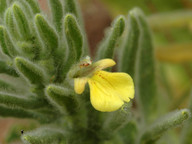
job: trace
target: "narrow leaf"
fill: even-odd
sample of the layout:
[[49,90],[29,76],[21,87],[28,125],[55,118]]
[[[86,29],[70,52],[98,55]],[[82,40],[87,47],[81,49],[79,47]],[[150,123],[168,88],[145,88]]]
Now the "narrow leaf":
[[24,12],[19,5],[15,3],[12,7],[13,7],[13,11],[16,22],[20,32],[21,32],[21,34],[23,38],[23,39],[27,39],[31,37],[31,32],[28,20]]
[[22,141],[27,144],[29,143],[32,144],[59,144],[63,141],[65,141],[65,139],[66,135],[64,131],[60,129],[56,129],[55,127],[44,127],[33,131],[25,133],[22,137]]
[[41,38],[43,42],[46,46],[50,52],[56,51],[54,50],[57,49],[58,45],[58,37],[56,32],[53,28],[41,14],[37,14],[35,17],[35,23],[37,30],[37,31]]
[[25,41],[21,41],[17,42],[18,49],[19,47],[23,54],[24,55],[30,58],[34,58],[36,54],[36,50],[38,49],[35,48],[35,44],[31,43],[33,42]]
[[27,4],[28,3],[32,10],[34,14],[39,13],[40,13],[40,8],[38,4],[38,1],[36,0],[26,0]]
[[125,18],[123,16],[119,16],[113,23],[111,31],[109,31],[109,32],[106,36],[106,37],[103,41],[99,48],[99,49],[97,57],[98,59],[109,58],[113,58],[114,56],[114,51],[119,41],[118,41],[122,34],[124,30],[125,26]]
[[2,52],[8,56],[12,57],[16,56],[18,52],[17,53],[16,49],[15,45],[14,45],[12,40],[10,36],[4,26],[0,26],[0,43],[2,51]]
[[[120,110],[122,111],[117,111],[109,114],[109,115],[103,125],[103,130],[107,132],[106,133],[107,133],[109,134],[107,135],[111,135],[113,134],[125,126],[130,120],[130,113],[128,111]],[[111,132],[112,133],[108,133],[110,130]]]
[[6,11],[7,5],[7,0],[0,0],[0,15],[3,16],[5,9]]
[[68,51],[67,52],[67,59],[64,65],[62,72],[62,77],[65,79],[67,73],[72,65],[80,59],[82,52],[82,47],[83,41],[81,33],[78,25],[76,20],[74,16],[70,14],[67,14],[64,19],[64,30],[67,42],[67,47]]
[[7,93],[0,92],[0,103],[5,105],[9,107],[20,107],[26,109],[36,109],[41,108],[47,106],[48,106],[48,104],[45,99],[41,99],[34,96],[32,96],[24,97],[11,94],[7,94]]
[[122,50],[120,53],[119,59],[120,59],[119,71],[128,73],[129,74],[134,78],[135,70],[136,59],[136,55],[138,50],[139,42],[140,31],[139,30],[139,26],[137,22],[136,18],[133,13],[135,12],[131,10],[128,16],[128,25],[126,31],[127,32],[123,41]]
[[63,9],[62,4],[60,0],[49,0],[49,4],[52,12],[52,19],[57,31],[60,32],[62,28],[62,23],[63,13]]
[[50,120],[53,120],[54,116],[52,115],[47,115],[40,113],[39,113],[32,111],[27,110],[20,108],[12,108],[1,105],[0,106],[0,111],[1,117],[9,117],[24,118],[29,118],[38,120],[42,122],[46,122],[45,123],[52,121]]
[[17,77],[18,77],[18,75],[14,68],[13,69],[10,65],[9,67],[8,64],[4,61],[0,60],[0,73],[5,73],[12,76]]
[[139,48],[137,52],[136,71],[135,77],[135,81],[137,96],[138,103],[140,104],[141,113],[142,113],[144,118],[146,122],[150,122],[151,121],[156,117],[157,111],[157,100],[156,89],[155,74],[155,70],[154,49],[152,43],[151,35],[150,30],[143,14],[139,9],[134,9],[134,13],[137,17],[137,21],[139,25],[141,33],[139,41]]
[[158,120],[157,122],[150,126],[149,127],[142,135],[140,139],[140,144],[152,144],[158,140],[168,129],[173,128],[180,125],[187,119],[190,117],[190,111],[187,109],[183,109],[178,111],[173,112]]
[[68,90],[67,88],[61,87],[54,85],[49,85],[46,89],[47,95],[49,100],[54,104],[62,111],[66,112],[71,115],[76,113],[77,111],[77,106],[78,108],[77,101],[73,95],[72,96],[72,91]]
[[132,121],[128,122],[122,129],[121,128],[119,132],[121,136],[121,137],[123,140],[125,144],[135,144],[135,142],[137,138],[138,130],[137,125],[135,121]]
[[16,57],[14,60],[16,66],[19,72],[33,84],[42,85],[43,85],[43,84],[45,81],[45,77],[46,77],[44,72],[39,66],[24,58],[20,57]]
[[83,47],[83,37],[78,24],[75,17],[73,15],[69,14],[67,15],[66,15],[64,20],[65,30],[65,35],[66,35],[69,48],[69,53],[70,53],[70,49],[71,49],[73,49],[72,51],[75,51],[75,53],[69,54],[69,58],[71,59],[71,56],[74,55],[76,55],[76,60],[77,62],[80,58],[83,50],[82,45]]
[[5,13],[5,20],[4,18],[6,26],[8,29],[11,35],[13,35],[14,39],[20,39],[20,37],[21,37],[16,24],[13,14],[12,8],[8,8]]
[[66,14],[70,13],[74,15],[75,15],[75,18],[76,16],[78,20],[81,19],[79,15],[79,13],[76,1],[74,0],[64,0],[64,14]]
[[0,89],[2,93],[2,91],[7,92],[17,92],[18,91],[16,87],[11,83],[10,82],[3,79],[0,79]]
[[[192,134],[192,117],[190,117],[188,121],[186,123],[182,131],[181,143],[186,144],[192,144],[192,138],[191,140]],[[189,108],[189,109],[192,114],[192,92],[190,93]]]
[[28,18],[32,19],[34,15],[33,12],[33,11],[29,4],[25,1],[18,1],[18,3],[17,1],[18,5],[20,5],[23,10],[24,12],[25,10],[25,14],[28,19],[30,19]]
[[71,14],[75,16],[79,24],[82,31],[83,37],[84,35],[83,39],[84,43],[83,47],[84,51],[83,52],[83,56],[85,56],[89,55],[89,50],[88,41],[86,35],[84,24],[83,18],[81,12],[80,7],[77,1],[75,0],[63,0],[64,2],[64,15],[69,14]]

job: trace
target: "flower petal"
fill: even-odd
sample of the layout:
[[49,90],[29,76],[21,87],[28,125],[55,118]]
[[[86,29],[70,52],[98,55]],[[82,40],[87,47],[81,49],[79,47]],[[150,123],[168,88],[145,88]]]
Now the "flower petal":
[[109,112],[114,111],[120,108],[124,103],[118,95],[118,93],[117,93],[109,87],[108,86],[93,79],[89,79],[88,81],[90,88],[90,99],[93,106],[96,110],[104,112]]
[[116,91],[119,95],[122,100],[128,102],[134,97],[134,93],[135,93],[133,81],[131,77],[126,73],[114,73],[103,71],[98,71],[93,77],[94,80],[94,77],[100,77],[100,80],[99,81],[106,84],[107,83],[111,88],[112,89]]
[[88,79],[86,78],[75,78],[74,81],[74,89],[77,94],[80,94],[84,91],[85,87],[86,82],[87,84]]
[[105,69],[105,68],[114,66],[116,64],[114,60],[110,59],[103,59],[101,60],[100,60],[94,63],[94,64],[97,68],[95,69],[100,70]]

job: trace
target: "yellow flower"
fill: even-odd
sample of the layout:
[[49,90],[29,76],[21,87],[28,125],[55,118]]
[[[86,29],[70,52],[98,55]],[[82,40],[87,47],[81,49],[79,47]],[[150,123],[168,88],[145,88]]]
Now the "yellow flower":
[[89,72],[86,76],[78,77],[74,79],[74,87],[75,91],[77,94],[81,94],[83,92],[85,88],[85,83],[86,85],[87,81],[90,87],[90,97],[91,103],[96,110],[104,112],[109,112],[114,111],[120,108],[124,103],[125,102],[129,102],[134,96],[134,86],[132,78],[127,74],[125,73],[121,73],[115,72],[111,73],[111,72],[102,71],[102,69],[115,65],[115,62],[111,59],[104,59],[92,64],[90,63],[92,62],[84,62],[79,66],[85,68],[87,67]]

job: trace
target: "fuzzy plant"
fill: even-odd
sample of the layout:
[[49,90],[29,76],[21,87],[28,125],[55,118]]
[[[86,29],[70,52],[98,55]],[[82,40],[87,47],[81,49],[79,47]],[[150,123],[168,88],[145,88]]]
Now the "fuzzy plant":
[[[158,88],[156,81],[156,71],[154,55],[154,50],[150,31],[144,15],[140,9],[136,8],[130,11],[127,16],[118,16],[113,22],[110,28],[106,30],[105,37],[99,45],[95,58],[89,58],[89,49],[82,18],[78,5],[75,0],[48,0],[50,11],[50,15],[46,15],[40,8],[36,0],[0,0],[0,44],[1,48],[0,63],[0,117],[12,117],[24,119],[34,119],[40,124],[33,130],[26,130],[23,128],[19,130],[22,141],[27,144],[152,144],[156,143],[167,130],[182,125],[184,121],[188,119],[181,138],[182,144],[188,144],[192,143],[190,137],[192,134],[191,126],[190,109],[182,109],[169,112],[163,116],[159,111],[163,106],[163,102],[159,101]],[[108,68],[118,63],[114,69]],[[90,86],[86,85],[87,81]]]

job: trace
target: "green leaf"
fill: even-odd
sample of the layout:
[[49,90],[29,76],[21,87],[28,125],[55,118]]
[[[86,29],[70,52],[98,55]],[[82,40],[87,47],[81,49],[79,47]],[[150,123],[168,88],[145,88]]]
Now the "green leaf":
[[34,52],[33,48],[33,44],[31,42],[23,41],[22,42],[18,42],[17,44],[21,49],[23,52],[27,54],[32,53]]
[[49,4],[52,12],[52,19],[57,31],[60,32],[62,29],[62,23],[63,13],[63,9],[62,4],[60,0],[49,0]]
[[77,112],[78,103],[77,105],[77,99],[73,96],[72,91],[68,90],[67,88],[61,87],[54,85],[49,85],[46,89],[47,96],[48,98],[51,102],[52,103],[58,108],[62,111],[63,111],[71,115],[76,114]]
[[36,109],[44,107],[49,105],[45,99],[41,99],[34,96],[32,96],[24,97],[11,94],[0,92],[0,103],[5,105],[9,107],[20,107],[26,109]]
[[5,13],[5,18],[4,19],[6,26],[8,29],[10,33],[14,38],[15,39],[20,39],[20,37],[21,37],[19,32],[17,28],[17,25],[14,18],[12,8],[8,8]]
[[23,55],[24,55],[30,58],[34,58],[36,54],[36,50],[37,50],[35,46],[32,42],[23,41],[19,41],[18,43],[17,41],[17,45],[23,53]]
[[128,122],[122,129],[121,128],[119,132],[122,139],[123,139],[124,143],[129,144],[135,144],[136,139],[137,137],[138,129],[135,121],[132,121]]
[[84,51],[83,52],[83,56],[85,56],[89,55],[89,49],[88,42],[85,30],[83,18],[80,10],[80,7],[77,1],[75,0],[63,0],[64,2],[64,15],[70,14],[74,15],[77,20],[78,24],[79,23],[81,30],[82,33],[84,37],[83,38],[84,43],[83,47]]
[[2,93],[2,91],[9,92],[17,92],[18,90],[17,89],[13,84],[6,80],[2,79],[0,79],[0,89]]
[[5,73],[12,76],[17,77],[18,77],[18,75],[14,68],[13,68],[10,66],[4,61],[0,60],[0,73]]
[[180,125],[187,119],[190,117],[190,111],[187,109],[181,109],[183,110],[175,111],[169,114],[162,118],[158,119],[159,120],[147,128],[147,130],[145,130],[141,136],[139,144],[152,144],[156,142],[168,129],[176,127]]
[[38,13],[35,17],[35,23],[37,30],[37,31],[43,42],[48,49],[49,52],[50,50],[50,53],[54,51],[58,48],[59,42],[57,34],[53,27],[50,25],[44,17],[43,15],[39,14]]
[[33,112],[35,111],[30,111],[25,109],[19,108],[12,108],[1,105],[0,106],[0,111],[1,117],[9,117],[24,118],[30,118],[38,120],[42,122],[46,122],[45,123],[49,122],[54,119],[54,115],[46,115],[41,113]]
[[28,3],[32,10],[34,14],[42,12],[40,10],[39,4],[38,6],[38,1],[36,0],[26,0],[27,4]]
[[25,1],[24,1],[20,0],[22,1],[17,1],[18,5],[20,5],[23,10],[24,12],[25,10],[25,14],[28,19],[32,19],[34,15],[33,12],[33,11],[29,4]]
[[35,58],[33,59],[38,60],[43,59],[43,58],[48,51],[45,50],[45,46],[35,27],[35,25],[33,25],[33,27],[32,27],[34,32],[34,36],[31,38],[31,42],[33,45],[33,50],[35,53]]
[[108,34],[106,36],[99,48],[97,56],[97,59],[109,58],[113,58],[114,57],[114,53],[115,49],[124,30],[125,26],[125,18],[122,16],[118,16],[120,17],[117,17],[114,21],[112,25],[112,27]]
[[137,16],[137,22],[139,25],[140,29],[139,48],[137,51],[137,55],[135,79],[135,85],[137,94],[137,98],[138,102],[140,105],[141,112],[146,122],[150,122],[151,121],[156,117],[157,111],[157,99],[156,90],[155,71],[155,70],[154,49],[152,44],[152,40],[150,30],[143,14],[139,9],[134,9],[134,14],[136,18]]
[[24,39],[29,39],[31,36],[31,31],[28,20],[24,12],[19,5],[15,3],[14,5],[13,3],[12,9],[13,7],[13,12],[17,25],[19,29],[19,31],[20,31],[23,38]]
[[66,56],[67,56],[67,60],[65,61],[64,66],[62,72],[62,76],[64,80],[65,78],[67,73],[72,65],[79,60],[82,54],[83,50],[83,37],[78,24],[75,17],[73,15],[69,14],[67,14],[64,19],[64,30],[67,42],[67,46],[68,52]]
[[14,60],[16,66],[19,72],[28,80],[33,84],[42,85],[45,83],[46,78],[45,73],[39,66],[24,58],[20,57],[16,57]]
[[65,141],[66,134],[67,133],[63,131],[63,130],[55,128],[56,127],[42,127],[44,128],[40,128],[30,132],[25,133],[22,137],[22,141],[26,144],[30,143],[31,144],[58,144],[63,141]]
[[[111,135],[111,136],[126,125],[130,120],[130,115],[131,117],[129,110],[123,111],[125,110],[120,110],[109,114],[106,119],[103,125],[103,129],[106,133],[107,135]],[[110,134],[109,132],[110,130]]]
[[66,71],[66,59],[67,47],[66,45],[68,44],[64,43],[62,44],[62,48],[58,49],[55,53],[53,57],[54,57],[55,74],[55,77],[54,82],[59,83],[61,83],[65,78],[65,76],[63,76],[63,73],[67,72]]
[[66,14],[70,13],[74,15],[75,15],[75,17],[79,20],[82,18],[80,17],[77,4],[75,0],[64,0],[64,14]]
[[[186,123],[182,131],[181,143],[186,144],[192,144],[192,138],[191,140],[192,134],[192,117],[190,117],[188,121]],[[192,112],[192,92],[190,94],[189,107],[191,114]]]
[[5,141],[8,143],[14,143],[14,142],[19,140],[21,135],[21,133],[22,129],[25,134],[25,131],[32,130],[36,128],[37,128],[38,124],[35,122],[28,121],[27,123],[21,123],[23,122],[19,123],[16,123],[11,126],[11,127],[8,131],[7,136],[6,134]]
[[7,7],[7,0],[0,0],[0,14],[2,17]]
[[73,15],[69,14],[68,13],[65,17],[64,21],[65,29],[65,33],[67,40],[69,48],[69,55],[68,55],[70,59],[75,56],[75,60],[78,61],[80,58],[83,50],[82,45],[83,47],[83,37],[79,26],[77,20],[76,22],[76,18]]
[[134,16],[134,11],[130,11],[128,17],[128,23],[126,31],[126,33],[125,37],[123,41],[122,50],[120,53],[119,58],[120,63],[119,66],[119,71],[128,73],[129,74],[134,78],[135,70],[136,60],[136,56],[138,49],[139,43],[139,39],[140,33],[139,26],[136,19],[135,14]]
[[17,51],[15,46],[12,40],[5,27],[4,26],[0,26],[0,42],[1,48],[3,53],[10,57],[13,57],[17,55]]

